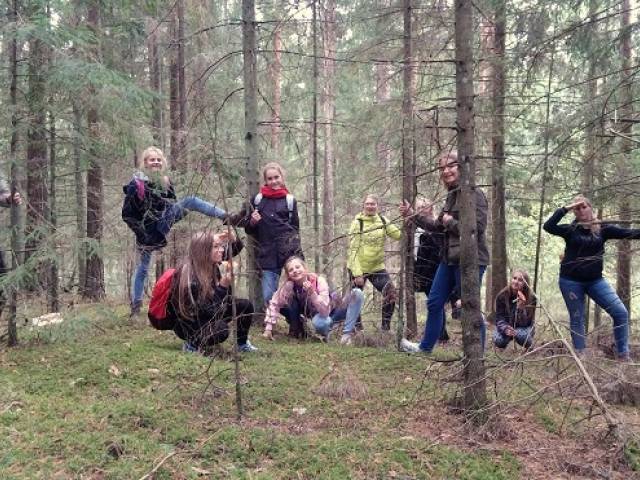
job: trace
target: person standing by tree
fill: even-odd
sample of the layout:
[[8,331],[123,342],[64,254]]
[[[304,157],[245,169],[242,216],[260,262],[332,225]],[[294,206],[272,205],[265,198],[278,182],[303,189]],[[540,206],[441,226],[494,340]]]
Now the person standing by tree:
[[[272,162],[265,165],[262,171],[262,175],[264,182],[259,192],[251,201],[252,210],[250,214],[244,210],[240,212],[246,233],[254,238],[258,245],[257,261],[261,275],[263,299],[266,307],[277,289],[281,273],[287,259],[292,256],[297,256],[304,259],[302,251],[299,233],[299,220],[297,202],[285,185],[285,171],[278,163]],[[301,332],[291,332],[297,335]]]
[[173,185],[166,174],[167,162],[163,153],[159,148],[151,146],[145,149],[139,157],[139,170],[123,189],[125,196],[122,209],[122,218],[135,235],[139,258],[132,281],[131,300],[131,316],[140,312],[146,279],[153,252],[167,245],[166,237],[174,224],[186,216],[189,210],[194,210],[207,216],[222,219],[228,218],[226,212],[213,204],[191,195],[177,200]]
[[[22,199],[21,194],[17,191],[12,195],[5,179],[0,176],[0,206],[7,208],[11,207],[11,205],[22,205]],[[7,265],[2,251],[0,251],[0,276],[4,276],[8,271],[9,269]],[[5,304],[4,292],[0,291],[0,314]]]
[[398,241],[401,237],[401,232],[399,228],[391,223],[379,213],[379,204],[377,196],[369,194],[364,198],[363,211],[356,216],[351,225],[349,231],[350,242],[348,252],[347,268],[354,287],[362,290],[367,280],[371,282],[375,289],[383,294],[382,317],[382,330],[390,331],[391,319],[394,313],[397,293],[394,285],[384,265],[385,247],[386,236]]
[[[400,206],[400,213],[406,218],[410,218],[419,226],[428,231],[441,232],[445,235],[441,261],[436,272],[427,303],[427,317],[424,335],[419,344],[403,339],[401,345],[403,350],[409,352],[431,352],[438,341],[442,328],[445,304],[456,289],[460,292],[460,235],[458,227],[460,215],[460,189],[459,185],[460,173],[457,150],[450,150],[439,157],[440,178],[447,189],[447,195],[444,208],[436,219],[414,214],[411,206],[406,199]],[[485,239],[488,206],[486,197],[482,190],[476,188],[476,207],[478,255],[478,273],[481,281],[489,261],[489,255]],[[486,327],[482,321],[481,328],[481,337],[484,341]]]
[[497,348],[504,349],[513,340],[528,350],[533,345],[536,298],[531,289],[529,275],[525,270],[517,269],[512,272],[510,284],[500,291],[495,300],[495,319],[496,327],[493,337],[494,344]]
[[[423,292],[428,299],[442,253],[444,236],[442,232],[428,232],[420,228],[417,234],[417,247],[414,272],[414,288],[416,292]],[[418,214],[435,220],[435,216],[432,204],[423,199],[421,199],[416,202],[416,210]],[[446,344],[450,338],[446,326],[446,313],[443,319],[443,325],[439,340],[441,344]],[[452,315],[455,307],[454,293],[451,301]]]
[[[583,353],[586,347],[585,326],[585,296],[589,297],[613,318],[613,329],[618,359],[622,361],[630,361],[628,340],[629,330],[629,317],[627,309],[614,290],[603,277],[603,260],[605,241],[612,239],[640,239],[640,229],[628,229],[605,223],[599,223],[594,216],[592,205],[586,197],[578,195],[571,204],[557,209],[544,225],[545,232],[562,237],[565,241],[565,248],[560,267],[559,286],[570,316],[571,339],[578,354]],[[559,224],[560,220],[570,211],[574,212],[575,220],[569,224]]]

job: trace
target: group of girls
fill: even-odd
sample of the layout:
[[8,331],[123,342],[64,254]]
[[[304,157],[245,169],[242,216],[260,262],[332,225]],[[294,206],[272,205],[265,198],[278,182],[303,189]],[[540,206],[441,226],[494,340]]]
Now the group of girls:
[[[166,234],[190,209],[241,226],[257,243],[263,298],[266,310],[263,336],[272,340],[274,326],[281,314],[288,323],[290,337],[306,337],[305,319],[310,319],[316,334],[325,341],[336,324],[345,320],[340,343],[349,345],[361,324],[360,315],[364,300],[363,287],[368,280],[383,295],[381,330],[389,330],[398,293],[384,264],[385,238],[400,240],[401,230],[380,213],[378,198],[370,194],[364,199],[362,212],[357,215],[350,226],[347,266],[351,284],[343,297],[331,291],[325,277],[309,271],[305,264],[300,241],[297,202],[285,186],[285,172],[278,163],[268,163],[262,171],[264,184],[251,202],[236,215],[229,215],[214,204],[193,196],[177,199],[173,186],[166,174],[166,159],[159,149],[149,146],[140,157],[140,170],[124,189],[123,218],[136,235],[139,262],[134,275],[131,299],[132,315],[139,311],[152,252],[166,246]],[[177,318],[175,333],[186,342],[186,348],[201,350],[227,339],[229,323],[235,314],[238,319],[237,344],[242,351],[256,350],[247,337],[255,307],[246,299],[231,300],[231,273],[221,267],[242,249],[242,243],[231,233],[217,234],[198,232],[191,239],[187,257],[177,271],[170,295],[170,313]],[[560,288],[570,314],[571,335],[575,349],[581,354],[586,345],[584,331],[584,303],[586,294],[613,317],[617,351],[619,360],[629,360],[628,333],[628,311],[602,275],[604,244],[608,239],[640,238],[640,231],[596,222],[589,200],[579,195],[572,204],[558,209],[544,225],[546,231],[565,239],[566,245],[560,271]],[[421,289],[427,296],[427,318],[421,342],[415,343],[403,339],[401,346],[407,352],[431,352],[437,343],[447,339],[444,310],[446,302],[456,303],[456,292],[460,292],[460,168],[456,151],[450,150],[439,158],[440,178],[447,190],[445,205],[436,217],[430,204],[416,205],[416,210],[405,200],[398,210],[406,222],[413,222],[424,230],[421,243],[432,243],[438,254],[429,253],[431,259]],[[496,297],[493,343],[496,348],[505,348],[512,339],[527,349],[533,346],[536,300],[526,270],[515,269],[507,286]],[[478,252],[478,274],[480,282],[489,263],[485,234],[487,223],[487,199],[482,190],[476,188],[476,237]],[[571,210],[576,217],[572,223],[559,225],[560,219]],[[481,338],[485,338],[485,322],[480,322]],[[278,287],[283,267],[286,280]]]

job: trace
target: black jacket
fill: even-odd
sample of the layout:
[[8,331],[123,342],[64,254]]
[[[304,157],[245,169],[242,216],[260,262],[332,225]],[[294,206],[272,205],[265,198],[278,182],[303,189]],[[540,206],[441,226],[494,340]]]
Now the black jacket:
[[280,271],[289,257],[295,255],[303,258],[299,232],[299,219],[296,201],[294,199],[292,213],[288,210],[286,198],[269,198],[263,197],[259,205],[255,207],[259,212],[262,218],[256,225],[250,225],[250,212],[245,209],[239,214],[244,217],[243,223],[246,233],[256,240],[258,246],[257,263],[262,270],[273,270]]
[[442,232],[423,232],[419,238],[419,246],[417,252],[414,273],[414,290],[418,292],[423,292],[428,295],[437,269],[441,259],[444,236]]
[[[180,315],[178,297],[179,288],[180,268],[175,275],[167,307],[167,314],[176,320],[174,331],[179,338],[187,341],[196,348],[207,345],[211,345],[223,342],[228,335],[224,314],[227,304],[232,297],[232,289],[223,287],[219,285],[215,287],[212,295],[206,299],[199,298],[199,285],[197,280],[192,281],[190,288],[195,307],[192,318],[185,318]],[[243,243],[239,239],[231,244],[230,250],[225,253],[225,258],[228,259],[239,254],[243,247]],[[214,271],[215,284],[217,284],[221,276],[219,268],[216,264]]]
[[[432,232],[440,232],[444,233],[444,242],[441,261],[450,265],[458,265],[460,260],[460,233],[459,229],[460,209],[460,189],[456,187],[449,190],[446,198],[445,205],[440,215],[435,221],[427,217],[415,216],[415,223],[426,230]],[[476,232],[478,248],[478,265],[488,265],[490,258],[485,235],[487,224],[488,203],[484,193],[480,188],[475,188],[476,200]],[[442,221],[442,217],[446,213],[450,215],[454,218],[445,226]]]
[[496,329],[503,335],[507,327],[518,328],[527,328],[533,326],[535,319],[536,306],[537,302],[535,296],[531,298],[530,303],[522,308],[517,308],[517,294],[512,294],[510,289],[503,290],[496,298],[495,305],[495,313]]
[[135,234],[138,246],[150,249],[159,249],[167,245],[166,237],[157,230],[157,223],[168,206],[176,200],[176,196],[173,185],[169,185],[168,189],[162,188],[144,177],[136,176],[126,185],[122,187],[125,195],[122,210],[122,218],[128,226]]
[[560,276],[576,281],[593,281],[602,277],[604,248],[605,242],[610,239],[640,239],[640,229],[627,229],[604,223],[600,227],[600,233],[594,234],[591,230],[583,227],[575,221],[570,224],[559,225],[560,220],[566,215],[567,211],[564,207],[560,207],[544,224],[544,229],[549,233],[562,237],[565,241],[565,247],[564,256],[561,262]]

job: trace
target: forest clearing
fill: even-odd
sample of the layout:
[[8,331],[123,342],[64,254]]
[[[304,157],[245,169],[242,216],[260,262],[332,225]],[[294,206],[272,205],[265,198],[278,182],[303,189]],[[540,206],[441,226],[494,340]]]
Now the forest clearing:
[[0,338],[0,478],[156,479],[213,478],[370,479],[627,479],[640,478],[640,215],[638,0],[307,0],[158,0],[122,2],[87,0],[9,0],[0,7],[0,105]]
[[[50,326],[23,346],[1,354],[0,469],[6,479],[45,478],[121,479],[157,478],[316,478],[551,479],[629,479],[639,477],[632,469],[640,462],[638,444],[625,445],[608,434],[607,426],[591,403],[570,359],[546,349],[526,359],[512,349],[498,357],[491,353],[487,359],[492,395],[492,420],[478,429],[456,411],[454,397],[460,390],[460,362],[445,362],[458,356],[459,342],[432,359],[399,353],[392,346],[343,348],[335,343],[300,342],[280,337],[274,345],[258,339],[259,352],[242,357],[243,421],[236,421],[232,356],[228,349],[221,359],[180,352],[181,343],[169,332],[157,332],[145,326],[130,326],[123,308],[81,308],[68,320],[74,327]],[[638,389],[628,405],[611,405],[613,413],[638,435]],[[617,374],[615,362],[599,356],[585,363],[591,373],[606,371]],[[460,324],[453,325],[452,334],[457,338]],[[611,380],[605,377],[599,380],[600,387]]]

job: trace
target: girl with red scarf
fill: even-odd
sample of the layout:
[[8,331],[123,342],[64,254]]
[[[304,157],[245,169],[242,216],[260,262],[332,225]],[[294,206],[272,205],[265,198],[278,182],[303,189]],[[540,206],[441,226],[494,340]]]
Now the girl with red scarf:
[[303,259],[299,233],[299,219],[297,207],[297,203],[285,186],[285,173],[282,167],[277,163],[272,162],[265,165],[262,171],[264,182],[259,194],[252,199],[251,205],[253,209],[245,224],[245,231],[255,239],[258,245],[257,261],[261,271],[262,289],[264,302],[267,306],[277,288],[281,272],[287,259],[292,256],[297,256]]

